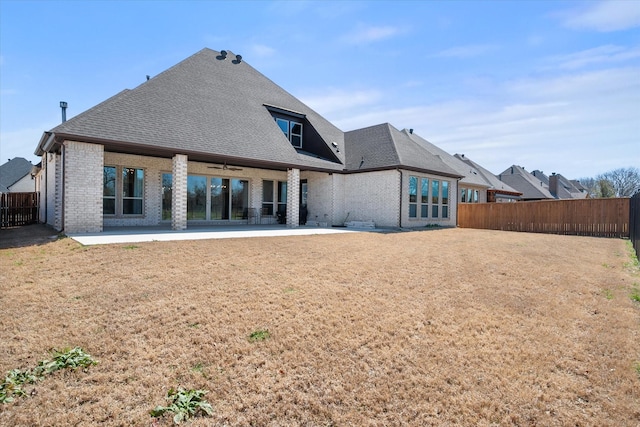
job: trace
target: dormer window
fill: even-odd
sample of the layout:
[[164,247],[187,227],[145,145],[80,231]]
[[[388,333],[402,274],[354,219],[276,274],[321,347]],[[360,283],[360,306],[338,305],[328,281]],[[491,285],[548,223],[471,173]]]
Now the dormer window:
[[302,148],[302,137],[303,127],[302,123],[291,119],[287,119],[279,117],[275,117],[275,120],[278,125],[292,145],[297,148]]

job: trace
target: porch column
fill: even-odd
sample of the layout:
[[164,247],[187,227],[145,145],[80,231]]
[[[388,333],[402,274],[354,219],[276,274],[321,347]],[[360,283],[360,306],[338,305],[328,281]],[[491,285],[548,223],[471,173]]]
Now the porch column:
[[183,230],[187,228],[187,177],[188,173],[187,166],[188,160],[187,155],[176,154],[173,158],[172,165],[173,182],[172,183],[172,230]]
[[299,227],[299,222],[300,186],[300,170],[296,168],[289,168],[287,174],[287,227]]

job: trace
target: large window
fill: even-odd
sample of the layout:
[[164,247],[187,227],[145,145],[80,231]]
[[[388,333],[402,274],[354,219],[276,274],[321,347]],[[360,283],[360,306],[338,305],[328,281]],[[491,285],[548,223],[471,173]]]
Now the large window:
[[142,215],[143,211],[144,178],[144,173],[143,169],[127,168],[123,168],[122,174],[123,188],[123,193],[122,208],[123,215]]
[[106,166],[103,169],[103,214],[118,216],[143,215],[144,201],[144,169],[126,167]]
[[229,179],[214,177],[211,178],[210,193],[211,197],[210,206],[210,218],[213,220],[225,220],[229,219]]
[[231,179],[231,201],[232,219],[238,220],[247,218],[249,205],[248,200],[249,193],[248,182],[249,181],[237,179]]
[[302,134],[303,128],[302,123],[296,121],[291,119],[287,119],[276,117],[275,119],[277,124],[294,147],[302,148]]
[[449,217],[449,181],[444,181],[415,176],[410,176],[408,192],[409,200],[409,218],[418,218],[418,216],[422,219],[443,219]]
[[[249,180],[190,175],[187,178],[187,220],[237,220],[246,219],[249,205]],[[172,173],[162,173],[162,220],[169,220],[172,216]]]
[[187,220],[206,220],[207,200],[207,195],[206,186],[207,178],[204,176],[199,176],[189,175],[187,178]]

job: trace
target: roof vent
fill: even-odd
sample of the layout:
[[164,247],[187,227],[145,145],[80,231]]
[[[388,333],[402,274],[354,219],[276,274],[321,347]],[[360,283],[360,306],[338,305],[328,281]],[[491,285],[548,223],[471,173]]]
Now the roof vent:
[[242,56],[240,55],[236,55],[236,59],[232,61],[233,64],[237,64],[241,63],[242,59]]
[[220,50],[220,55],[217,56],[216,59],[221,60],[225,60],[227,56],[227,52],[226,50],[222,50],[221,52]]

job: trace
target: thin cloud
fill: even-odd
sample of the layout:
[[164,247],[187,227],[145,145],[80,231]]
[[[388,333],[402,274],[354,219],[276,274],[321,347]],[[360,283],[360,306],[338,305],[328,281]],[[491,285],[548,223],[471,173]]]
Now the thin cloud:
[[549,62],[553,63],[555,67],[562,69],[577,69],[596,64],[604,64],[619,63],[640,57],[640,47],[629,48],[613,45],[606,45],[566,55],[556,56],[549,58]]
[[434,55],[434,57],[451,58],[464,59],[468,58],[481,56],[487,53],[498,49],[498,46],[490,44],[480,44],[476,45],[457,46],[439,52]]
[[640,26],[640,2],[631,0],[627,1],[604,1],[594,4],[589,4],[588,8],[578,11],[569,11],[562,13],[564,26],[576,30],[594,30],[600,32],[608,32],[626,30]]
[[255,56],[260,57],[271,57],[277,52],[276,49],[270,47],[262,44],[255,44],[250,47],[250,49]]
[[356,108],[366,106],[370,106],[377,102],[382,96],[381,92],[376,90],[362,90],[352,91],[336,89],[332,89],[322,95],[312,96],[302,96],[301,100],[308,105],[321,114],[327,116],[340,114],[341,112],[350,111]]
[[390,26],[363,26],[350,33],[349,33],[342,37],[343,41],[349,44],[357,45],[362,44],[367,44],[391,38],[399,34],[400,30],[396,27]]

